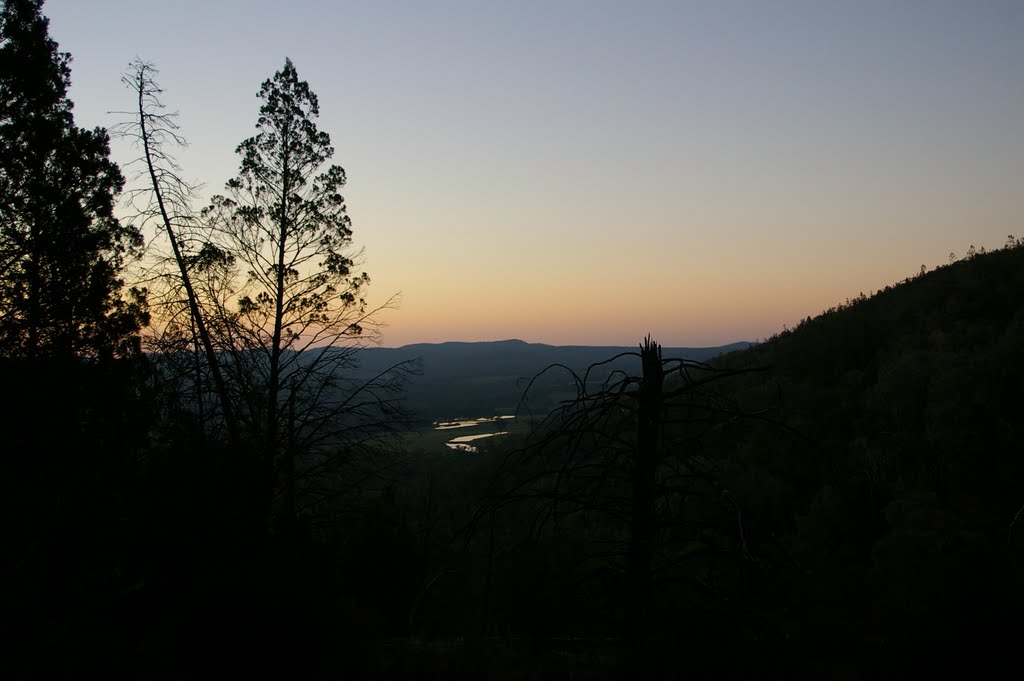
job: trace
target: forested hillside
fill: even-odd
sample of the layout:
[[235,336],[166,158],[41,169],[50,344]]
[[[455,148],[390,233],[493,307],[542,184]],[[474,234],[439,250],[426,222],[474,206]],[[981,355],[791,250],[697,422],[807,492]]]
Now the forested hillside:
[[803,640],[798,658],[836,660],[859,673],[948,674],[954,669],[964,676],[1021,668],[1013,643],[1022,632],[1017,620],[1024,583],[1024,486],[1024,248],[1011,237],[1005,249],[973,256],[828,311],[755,348],[728,358],[729,365],[769,366],[770,372],[737,388],[737,397],[751,408],[767,408],[771,419],[786,426],[786,433],[764,424],[737,437],[725,478],[749,510],[747,532],[763,546],[756,557],[765,574],[765,595],[775,591],[774,620],[789,641]]
[[[1021,670],[1015,644],[1022,632],[1014,614],[1021,606],[1024,453],[1021,446],[1024,373],[1020,367],[1024,249],[1014,240],[1000,251],[980,254],[838,306],[756,347],[727,356],[712,366],[660,356],[661,372],[638,363],[643,351],[601,386],[584,388],[530,437],[516,444],[495,442],[479,456],[453,470],[448,462],[421,470],[408,503],[410,535],[424,537],[420,591],[414,597],[410,631],[425,637],[483,636],[477,647],[400,646],[378,653],[402,661],[394,678],[417,678],[413,669],[426,667],[442,675],[465,664],[483,675],[577,674],[585,678],[639,677],[669,666],[703,679],[774,673],[793,678],[907,678],[921,675],[1011,677]],[[443,527],[459,540],[445,545]]]
[[[370,277],[360,270],[330,137],[317,129],[318,99],[290,60],[260,87],[256,133],[239,144],[239,173],[201,210],[172,155],[181,133],[162,103],[154,65],[136,60],[123,78],[138,106],[121,132],[138,143],[144,187],[131,190],[138,214],[121,221],[113,210],[125,181],[109,154],[107,132],[76,127],[69,98],[70,57],[50,38],[41,0],[5,0],[0,7],[0,447],[0,678],[359,679],[928,678],[1024,678],[1024,371],[1024,243],[1012,237],[1001,250],[980,253],[831,309],[767,341],[727,355],[662,347],[650,337],[634,348],[548,347],[516,341],[374,350],[381,323],[363,295]],[[472,453],[425,445],[408,433],[426,418],[508,412],[521,402],[531,413]]]

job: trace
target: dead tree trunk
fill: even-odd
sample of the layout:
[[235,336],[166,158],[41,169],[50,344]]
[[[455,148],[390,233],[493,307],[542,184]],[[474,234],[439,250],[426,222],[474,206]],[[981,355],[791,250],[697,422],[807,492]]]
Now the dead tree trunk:
[[655,517],[656,476],[660,453],[661,410],[664,378],[662,368],[661,346],[647,337],[641,349],[642,378],[638,394],[637,445],[633,463],[632,490],[632,522],[628,569],[627,631],[626,635],[634,678],[644,678],[647,672],[647,648]]

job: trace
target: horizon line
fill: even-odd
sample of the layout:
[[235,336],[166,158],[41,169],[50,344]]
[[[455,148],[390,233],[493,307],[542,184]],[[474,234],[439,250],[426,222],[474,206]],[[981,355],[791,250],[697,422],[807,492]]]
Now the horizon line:
[[[365,349],[377,349],[396,350],[411,346],[424,345],[435,345],[458,344],[468,345],[475,344],[489,344],[512,343],[527,345],[540,345],[550,347],[566,347],[571,348],[575,347],[610,348],[632,348],[634,344],[615,344],[599,343],[595,344],[579,343],[565,343],[561,344],[538,341],[529,341],[518,338],[506,338],[490,340],[456,340],[434,341],[419,341],[403,343],[399,345],[370,345]],[[662,347],[676,349],[710,349],[742,344],[755,344],[759,342],[742,339],[719,344],[701,345],[681,345],[661,343]],[[642,341],[635,344],[642,347]]]

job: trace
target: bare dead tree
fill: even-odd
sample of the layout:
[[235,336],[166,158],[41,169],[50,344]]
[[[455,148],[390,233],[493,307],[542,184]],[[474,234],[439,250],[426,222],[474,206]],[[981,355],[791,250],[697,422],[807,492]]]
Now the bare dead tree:
[[[492,521],[496,512],[513,504],[529,504],[535,514],[532,533],[536,538],[547,528],[572,527],[575,519],[593,517],[607,531],[591,540],[595,549],[586,560],[599,559],[621,575],[625,610],[625,640],[634,671],[642,675],[648,637],[653,583],[670,578],[673,569],[712,547],[696,548],[698,541],[667,543],[666,537],[688,532],[698,537],[707,518],[686,517],[679,508],[697,498],[719,510],[717,517],[739,519],[733,529],[741,546],[745,546],[741,513],[728,491],[717,486],[715,460],[702,452],[701,443],[709,435],[743,419],[763,418],[764,412],[746,412],[714,388],[721,381],[763,369],[725,369],[681,358],[663,358],[661,346],[648,337],[637,352],[623,353],[588,367],[581,375],[564,365],[551,365],[529,382],[521,408],[527,403],[531,389],[547,372],[562,371],[572,379],[577,395],[546,416],[526,446],[506,454],[486,496],[480,501],[468,531]],[[628,360],[640,360],[640,373],[631,373],[618,367]]]
[[[123,79],[137,98],[137,106],[119,132],[139,147],[138,176],[146,185],[130,194],[140,220],[157,225],[167,252],[155,255],[148,275],[164,304],[158,346],[172,376],[195,395],[193,411],[201,421],[212,411],[222,416],[235,451],[243,441],[258,454],[245,463],[258,481],[258,514],[268,523],[275,514],[288,525],[302,512],[321,507],[344,487],[336,482],[343,465],[347,481],[358,480],[368,471],[377,471],[387,434],[407,419],[400,405],[406,380],[417,371],[416,363],[402,362],[376,376],[358,372],[358,351],[379,340],[379,315],[396,304],[396,296],[373,308],[363,298],[369,276],[355,271],[360,254],[351,252],[351,227],[338,189],[346,182],[343,169],[326,163],[334,153],[326,134],[316,130],[317,98],[290,65],[263,86],[259,134],[238,146],[242,161],[239,177],[227,183],[226,196],[216,196],[204,211],[195,212],[196,188],[184,180],[172,151],[185,145],[175,115],[164,108],[154,66],[137,59]],[[220,409],[206,410],[203,385],[211,381]]]
[[[214,261],[224,260],[223,254],[211,252],[207,242],[190,239],[197,217],[192,207],[196,188],[184,180],[172,149],[186,146],[186,139],[181,135],[176,113],[168,112],[161,99],[163,90],[156,81],[158,70],[150,63],[137,59],[130,64],[121,81],[136,95],[137,108],[130,112],[118,112],[131,117],[116,127],[116,133],[123,138],[131,140],[142,155],[127,166],[137,166],[139,174],[147,180],[145,187],[129,190],[129,197],[143,223],[155,220],[167,241],[178,277],[164,294],[164,302],[178,302],[172,292],[179,290],[184,292],[188,319],[180,326],[193,332],[191,341],[201,348],[212,379],[232,448],[237,449],[240,443],[241,432],[221,363],[208,323],[209,312],[205,309],[194,284],[197,268],[209,271]],[[162,321],[166,328],[174,328],[179,319],[174,309],[165,309]],[[196,390],[201,391],[200,378],[196,376]]]

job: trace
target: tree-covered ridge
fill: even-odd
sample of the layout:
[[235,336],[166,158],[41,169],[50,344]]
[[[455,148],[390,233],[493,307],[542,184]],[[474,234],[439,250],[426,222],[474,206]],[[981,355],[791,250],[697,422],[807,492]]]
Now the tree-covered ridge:
[[[507,641],[539,641],[510,678],[539,668],[589,678],[637,678],[646,669],[681,669],[698,678],[733,678],[755,674],[803,678],[906,678],[921,675],[995,676],[1020,668],[1016,652],[1024,544],[1020,535],[1024,374],[1020,367],[1024,250],[1015,243],[1007,249],[972,257],[838,306],[766,342],[703,367],[664,357],[657,444],[645,439],[643,399],[651,370],[633,364],[597,387],[580,380],[580,395],[531,437],[515,443],[494,441],[449,488],[435,478],[407,501],[409,537],[423,536],[421,585],[410,629],[422,637],[478,632]],[[457,508],[471,500],[479,494],[464,554],[438,540],[438,527],[467,530]],[[443,665],[452,658],[406,645],[409,663]],[[490,673],[507,668],[474,660]],[[496,658],[507,648],[485,647]],[[650,568],[637,573],[637,556]],[[445,463],[433,475],[451,474]]]
[[728,358],[730,366],[770,366],[771,381],[736,387],[741,400],[768,408],[790,435],[768,425],[750,429],[734,441],[727,478],[749,508],[749,531],[761,541],[767,588],[786,595],[775,614],[790,640],[804,640],[803,657],[837,661],[859,673],[908,673],[930,668],[934,673],[991,671],[1020,663],[1004,646],[1022,631],[1013,614],[1021,605],[1024,505],[1024,368],[1024,248],[1013,239],[1004,249],[967,258],[834,308],[756,347]]

